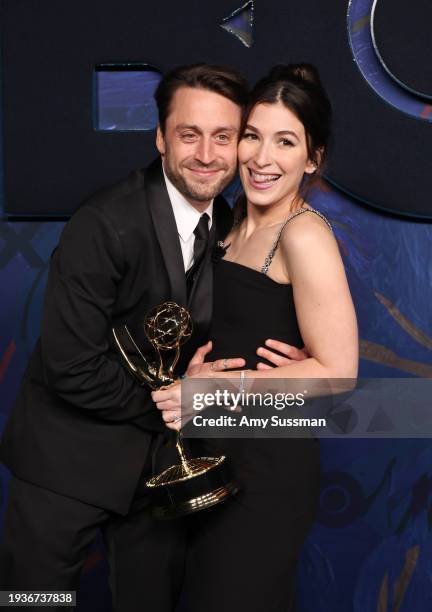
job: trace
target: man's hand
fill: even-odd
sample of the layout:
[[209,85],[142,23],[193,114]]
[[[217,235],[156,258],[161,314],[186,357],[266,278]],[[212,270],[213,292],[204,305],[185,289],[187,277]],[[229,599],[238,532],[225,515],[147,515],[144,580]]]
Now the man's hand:
[[[266,347],[259,347],[256,352],[258,356],[264,358],[276,366],[282,366],[307,359],[309,356],[305,348],[299,349],[293,346],[276,340],[269,339],[265,341]],[[270,369],[273,367],[260,361],[257,365],[257,369],[260,370]]]

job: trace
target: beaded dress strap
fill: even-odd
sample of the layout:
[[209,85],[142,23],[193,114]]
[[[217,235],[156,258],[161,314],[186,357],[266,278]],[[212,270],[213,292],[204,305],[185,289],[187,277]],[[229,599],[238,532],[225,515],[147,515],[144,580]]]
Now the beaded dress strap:
[[281,237],[283,231],[288,222],[294,218],[306,212],[311,212],[319,216],[327,225],[331,231],[333,231],[331,225],[327,219],[318,211],[314,209],[308,208],[304,208],[289,216],[284,222],[278,233],[274,243],[265,259],[264,264],[261,269],[262,274],[267,274],[275,253]]

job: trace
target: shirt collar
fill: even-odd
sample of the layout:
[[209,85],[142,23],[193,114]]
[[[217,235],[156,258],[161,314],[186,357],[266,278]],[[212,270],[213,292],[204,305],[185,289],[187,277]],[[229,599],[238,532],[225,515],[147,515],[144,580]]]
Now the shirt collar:
[[162,164],[163,173],[168,193],[172,206],[178,232],[183,241],[187,241],[192,235],[199,221],[201,216],[204,212],[208,214],[210,219],[209,228],[211,228],[212,222],[213,206],[214,200],[211,201],[207,209],[200,213],[193,207],[173,184],[169,179],[166,174]]

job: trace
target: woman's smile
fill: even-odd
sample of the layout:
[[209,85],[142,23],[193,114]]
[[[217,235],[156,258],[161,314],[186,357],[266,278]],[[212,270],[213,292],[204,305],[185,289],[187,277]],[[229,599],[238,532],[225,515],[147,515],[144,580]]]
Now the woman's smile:
[[251,168],[248,168],[249,176],[249,183],[252,188],[260,190],[265,190],[269,189],[274,186],[275,182],[279,179],[281,175],[279,174],[262,173]]

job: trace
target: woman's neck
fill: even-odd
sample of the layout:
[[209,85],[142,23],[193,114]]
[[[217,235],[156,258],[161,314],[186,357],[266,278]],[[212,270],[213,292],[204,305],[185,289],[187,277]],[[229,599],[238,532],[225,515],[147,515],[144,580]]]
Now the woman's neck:
[[289,215],[302,207],[305,201],[300,197],[296,195],[289,202],[285,201],[279,204],[275,204],[268,206],[257,206],[248,201],[247,202],[247,213],[244,226],[247,235],[259,229],[279,224],[285,221]]

